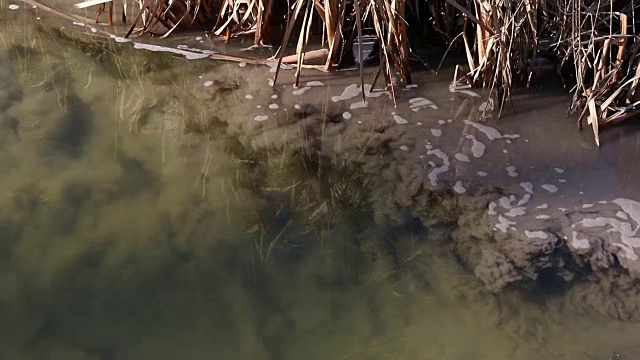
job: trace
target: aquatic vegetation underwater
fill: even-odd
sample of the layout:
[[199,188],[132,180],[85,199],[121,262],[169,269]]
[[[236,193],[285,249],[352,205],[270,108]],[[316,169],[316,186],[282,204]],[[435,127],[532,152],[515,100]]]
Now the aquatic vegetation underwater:
[[[554,293],[543,286],[523,290],[515,285],[491,293],[470,267],[487,245],[477,233],[491,231],[479,220],[491,198],[470,191],[460,198],[450,191],[429,191],[413,180],[406,149],[413,144],[393,121],[378,121],[357,129],[347,126],[343,109],[309,103],[269,117],[270,121],[255,121],[245,96],[248,87],[265,108],[275,95],[258,74],[249,81],[228,65],[198,63],[140,52],[128,47],[38,25],[19,26],[2,18],[0,97],[0,285],[0,356],[5,358],[80,359],[200,358],[241,359],[361,358],[494,359],[606,359],[616,351],[632,357],[640,352],[636,339],[637,324],[596,315],[594,309],[606,295],[589,290]],[[633,299],[634,284],[620,290]],[[631,306],[622,315],[636,316]],[[590,302],[579,297],[592,292]]]

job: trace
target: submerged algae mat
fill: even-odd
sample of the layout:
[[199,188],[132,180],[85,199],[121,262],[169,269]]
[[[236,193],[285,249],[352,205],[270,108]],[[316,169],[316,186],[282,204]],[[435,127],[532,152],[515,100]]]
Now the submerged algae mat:
[[[575,311],[562,295],[507,290],[490,294],[454,254],[452,238],[456,223],[425,227],[394,206],[384,210],[376,197],[387,191],[388,173],[365,174],[356,160],[334,161],[329,149],[323,152],[322,136],[340,137],[342,112],[301,105],[290,113],[304,125],[296,131],[282,130],[275,115],[270,123],[252,120],[237,128],[231,120],[247,118],[246,94],[265,101],[261,106],[274,111],[272,89],[238,74],[237,66],[217,66],[134,51],[125,46],[102,42],[11,19],[2,2],[0,60],[0,358],[15,359],[608,359],[616,353],[631,359],[640,355],[636,324],[620,322]],[[399,148],[408,146],[396,134],[380,131],[378,141]],[[370,142],[367,155],[393,158],[395,152],[380,152],[380,142]]]

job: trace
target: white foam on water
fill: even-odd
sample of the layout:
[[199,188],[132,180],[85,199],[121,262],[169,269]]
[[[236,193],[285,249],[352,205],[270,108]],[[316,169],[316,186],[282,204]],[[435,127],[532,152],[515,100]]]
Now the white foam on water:
[[547,209],[549,207],[548,204],[545,203],[545,204],[540,205],[535,208],[537,209]]
[[439,108],[433,102],[423,97],[417,97],[409,100],[409,106],[414,112],[426,107],[429,107],[436,110]]
[[517,134],[502,134],[496,129],[492,127],[468,120],[464,120],[465,123],[474,127],[485,135],[490,140],[494,140],[504,138],[508,138],[512,139],[521,137]]
[[551,218],[550,216],[545,214],[540,214],[542,215],[538,215],[534,218],[536,219],[541,220],[546,220]]
[[517,206],[521,206],[527,204],[530,200],[532,196],[532,194],[527,193],[518,201]]
[[597,218],[585,218],[575,225],[581,225],[588,228],[591,227],[601,227],[605,229],[604,232],[607,233],[615,232],[619,233],[622,244],[615,244],[623,249],[626,257],[631,260],[638,260],[638,257],[633,249],[633,248],[640,247],[640,239],[637,235],[638,228],[631,225],[631,223],[613,218],[608,218],[601,217]]
[[302,107],[298,104],[295,104],[294,107],[294,109],[300,110],[301,108]]
[[509,166],[505,168],[507,172],[510,177],[516,177],[518,176],[517,169],[515,166]]
[[400,148],[400,150],[404,151],[408,151],[409,149],[409,147],[405,145],[401,145]]
[[450,83],[448,88],[451,93],[462,93],[468,95],[472,97],[480,97],[480,95],[474,92],[469,90],[459,89],[452,83]]
[[91,29],[90,27],[90,31],[93,33],[96,33],[97,31],[97,29],[92,27]]
[[472,141],[472,145],[471,150],[474,157],[479,158],[483,156],[485,152],[486,148],[486,147],[482,142],[478,141],[474,135],[465,135],[465,138],[469,139]]
[[554,171],[560,174],[564,173],[564,169],[560,168],[556,168],[558,167],[554,168]]
[[[151,44],[138,43],[134,43],[134,49],[142,49],[155,52],[165,52],[172,53],[183,56],[189,60],[194,60],[206,58],[210,56],[213,52],[203,50],[193,51],[162,46],[155,45]],[[113,37],[118,42],[127,42],[132,40],[123,38]],[[118,40],[121,39],[122,41]]]
[[637,224],[640,224],[640,202],[629,199],[620,198],[613,200],[613,204],[614,203],[621,207],[623,211],[627,213],[632,220]]
[[481,111],[488,111],[493,110],[493,104],[489,104],[488,102],[483,102],[479,105],[478,110]]
[[579,239],[578,236],[577,232],[573,231],[572,233],[571,242],[572,246],[577,249],[588,249],[590,248],[590,244],[588,239]]
[[8,6],[9,10],[17,10],[19,9],[19,5],[13,4],[11,4]]
[[[361,90],[361,85],[357,84],[353,84],[346,86],[341,95],[333,96],[331,98],[332,101],[335,102],[346,100],[353,98],[361,94],[362,88]],[[380,96],[385,95],[391,96],[389,91],[379,91],[371,92],[371,84],[364,84],[364,90],[367,97],[375,98]]]
[[366,108],[368,105],[368,101],[362,102],[364,101],[359,101],[354,103],[353,102],[350,106],[350,109],[354,110],[357,109]]
[[446,124],[446,120],[442,119],[437,122],[441,125],[442,125]]
[[426,144],[428,145],[425,145],[425,147],[428,151],[429,150],[433,149],[433,146],[430,144]]
[[470,162],[470,160],[468,156],[464,154],[458,153],[457,152],[454,156],[458,161],[465,162]]
[[429,161],[428,163],[431,167],[435,167],[436,165],[434,161]]
[[398,124],[407,124],[408,122],[409,121],[400,116],[396,114],[393,114],[394,121]]
[[624,220],[628,220],[629,218],[628,214],[622,211],[618,211],[616,214],[616,216]]
[[257,105],[256,108],[261,108],[262,106],[261,105]]
[[492,140],[498,139],[502,137],[502,135],[497,129],[481,124],[468,120],[464,120],[465,123],[475,128],[484,134],[488,139],[494,141]]
[[451,123],[454,121],[451,119],[447,119],[447,123]]
[[509,150],[503,149],[503,153],[505,153],[505,154],[509,152],[507,151]]
[[495,202],[491,202],[488,207],[488,209],[487,213],[490,215],[495,215],[498,213],[496,212],[497,204]]
[[505,141],[507,144],[511,144],[512,143],[511,140],[507,140]]
[[306,86],[304,87],[303,87],[296,89],[293,91],[293,95],[301,95],[305,93],[306,91],[310,90],[310,87]]
[[210,81],[206,81],[202,84],[204,85],[202,86],[209,87],[213,85],[213,81],[208,80]]
[[559,179],[558,182],[561,183],[565,183],[568,181],[565,179]]
[[258,115],[253,119],[256,121],[261,122],[266,121],[269,117],[266,115]]
[[514,225],[517,223],[514,221],[509,220],[504,217],[500,215],[498,218],[498,224],[495,225],[495,229],[496,228],[500,230],[504,233],[506,233],[509,226]]
[[450,167],[450,163],[449,158],[442,150],[438,149],[428,150],[428,155],[434,155],[438,157],[442,160],[443,165],[439,167],[434,168],[428,175],[432,186],[437,186],[438,176],[448,171]]
[[86,26],[84,23],[80,22],[72,22],[73,25],[79,26],[83,27]]
[[352,115],[350,112],[344,112],[342,115],[342,117],[346,120],[347,120],[351,119]]
[[117,36],[113,35],[111,35],[111,38],[115,41],[119,43],[123,43],[132,42],[132,40],[127,38]]
[[306,81],[306,86],[314,87],[315,86],[324,86],[324,83],[323,83],[319,81],[308,81],[307,83]]
[[268,108],[274,110],[279,108],[279,105],[274,103],[271,103],[271,105],[270,103],[268,107],[270,107]]
[[440,137],[442,134],[442,130],[438,129],[431,129],[431,134],[435,137]]
[[511,203],[515,200],[508,197],[504,196],[498,200],[499,205],[503,208],[506,209],[510,209],[513,207]]
[[194,39],[197,41],[203,40],[203,38],[199,36]]
[[271,99],[277,99],[278,97],[278,95],[277,94],[273,94],[271,97]]
[[245,62],[241,62],[237,65],[242,68],[246,67],[247,63]]
[[465,193],[466,191],[466,189],[463,185],[461,181],[457,181],[454,186],[453,189],[456,193],[461,194]]
[[245,94],[245,98],[248,99],[253,99],[253,96],[251,94],[247,94],[246,96]]
[[558,191],[558,187],[552,184],[545,184],[541,186],[541,187],[550,193],[557,193]]
[[477,174],[479,176],[484,177],[488,176],[488,173],[483,171],[478,171]]
[[333,102],[337,102],[342,100],[346,100],[350,99],[359,95],[361,91],[360,85],[356,84],[351,84],[346,87],[343,91],[341,95],[336,96],[332,96],[331,98]]
[[504,214],[505,216],[512,217],[522,216],[522,215],[526,214],[526,208],[524,207],[514,207],[510,209],[509,210],[509,211]]
[[357,121],[358,124],[362,124],[362,121],[360,120]]
[[421,126],[422,126],[422,122],[417,122],[416,125]]
[[525,235],[530,238],[537,239],[546,239],[548,238],[548,234],[546,232],[542,231],[533,231],[525,230]]
[[524,182],[520,183],[520,185],[527,193],[532,194],[533,194],[533,184],[530,182]]
[[581,207],[586,208],[590,208],[594,206],[593,204],[583,204],[583,206]]
[[268,85],[273,87],[274,85],[274,80],[272,79],[268,79]]

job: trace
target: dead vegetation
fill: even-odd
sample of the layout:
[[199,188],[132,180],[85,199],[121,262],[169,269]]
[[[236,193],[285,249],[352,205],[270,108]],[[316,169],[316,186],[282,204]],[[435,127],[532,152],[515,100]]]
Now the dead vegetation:
[[[140,8],[127,35],[153,33],[164,37],[181,28],[207,24],[214,34],[229,39],[240,36],[253,36],[254,47],[264,46],[267,41],[277,41],[281,45],[270,60],[297,65],[296,84],[302,69],[310,58],[324,70],[332,70],[345,61],[354,48],[362,55],[362,29],[371,29],[380,44],[378,54],[380,68],[373,84],[381,74],[394,97],[396,84],[412,84],[410,66],[412,55],[409,42],[407,17],[411,15],[419,19],[418,24],[430,23],[427,35],[423,28],[416,31],[431,37],[440,37],[466,54],[467,64],[462,72],[457,71],[452,86],[481,86],[491,88],[497,111],[501,112],[514,87],[528,85],[541,66],[572,69],[575,74],[574,98],[567,113],[576,116],[580,126],[586,121],[593,129],[598,145],[600,128],[638,115],[640,102],[638,56],[640,50],[635,23],[637,6],[633,0],[531,0],[513,1],[489,0],[363,0],[287,0],[286,6],[274,6],[286,0],[136,0]],[[284,28],[277,40],[270,38],[276,23]],[[311,36],[322,37],[314,49],[310,48]],[[295,55],[289,55],[289,43],[295,44]],[[541,65],[541,59],[547,60],[547,65]]]

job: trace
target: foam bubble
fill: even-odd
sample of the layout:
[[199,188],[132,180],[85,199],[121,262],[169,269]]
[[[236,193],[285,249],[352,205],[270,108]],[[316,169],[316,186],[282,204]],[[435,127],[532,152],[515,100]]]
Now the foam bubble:
[[432,186],[437,186],[437,181],[440,174],[444,173],[449,170],[450,166],[450,162],[448,157],[442,150],[438,149],[428,150],[428,155],[434,155],[438,157],[442,160],[443,165],[439,167],[434,168],[428,175]]
[[520,185],[527,193],[532,194],[533,194],[533,184],[530,182],[524,182],[520,183]]
[[533,231],[525,230],[525,235],[530,238],[539,239],[546,239],[548,238],[548,234],[546,232],[542,231]]
[[472,140],[472,145],[471,150],[474,157],[479,158],[483,156],[485,152],[486,148],[486,146],[481,142],[476,139],[474,135],[466,135],[465,137],[468,139]]
[[458,161],[465,162],[470,162],[470,160],[468,156],[464,154],[458,153],[457,152],[454,156]]
[[398,124],[407,124],[408,122],[409,121],[400,116],[396,114],[393,114],[394,121]]
[[301,95],[303,94],[311,88],[307,86],[304,87],[296,89],[293,91],[293,95]]
[[461,194],[465,193],[466,191],[466,189],[463,185],[461,181],[457,181],[454,186],[453,189],[456,193]]

